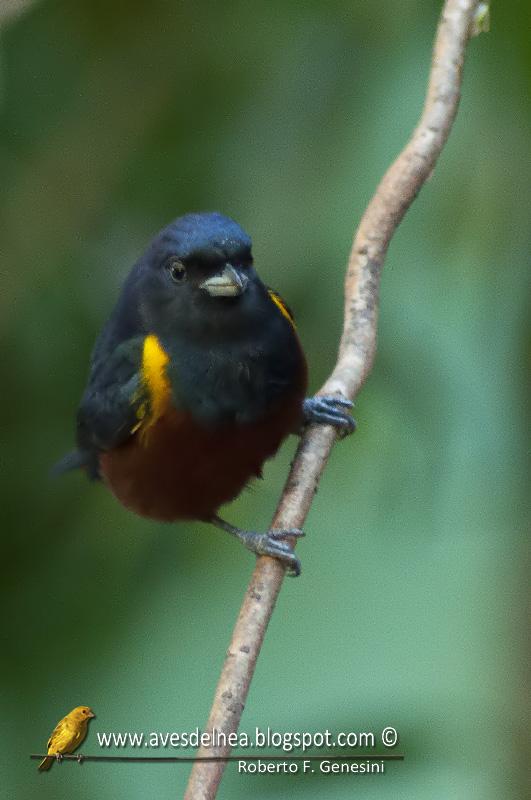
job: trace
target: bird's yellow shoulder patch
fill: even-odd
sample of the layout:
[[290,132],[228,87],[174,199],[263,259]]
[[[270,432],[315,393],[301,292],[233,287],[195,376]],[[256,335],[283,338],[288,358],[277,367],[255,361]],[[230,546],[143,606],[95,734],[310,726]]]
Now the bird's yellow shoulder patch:
[[272,289],[268,289],[269,296],[273,302],[279,309],[284,317],[289,321],[291,325],[295,328],[295,323],[293,315],[291,311],[285,303],[280,295]]
[[169,361],[169,357],[155,334],[149,334],[144,340],[141,369],[142,395],[148,395],[139,405],[137,411],[138,422],[132,432],[137,431],[140,427],[144,431],[160,418],[167,408],[170,400],[171,388],[166,372],[166,367]]

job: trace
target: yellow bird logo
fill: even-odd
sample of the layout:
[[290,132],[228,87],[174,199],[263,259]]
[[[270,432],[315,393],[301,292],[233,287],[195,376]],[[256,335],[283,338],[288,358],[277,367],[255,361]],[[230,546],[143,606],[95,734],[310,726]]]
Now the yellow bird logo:
[[38,768],[41,772],[50,769],[54,759],[60,760],[63,754],[72,754],[84,740],[87,734],[89,720],[96,716],[89,706],[78,706],[71,711],[62,719],[58,723],[54,729],[47,743],[47,755],[40,763]]

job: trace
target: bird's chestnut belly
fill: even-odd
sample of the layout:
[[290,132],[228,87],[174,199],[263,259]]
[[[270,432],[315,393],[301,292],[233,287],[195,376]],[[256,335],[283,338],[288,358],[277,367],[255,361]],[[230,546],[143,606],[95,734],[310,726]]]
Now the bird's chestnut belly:
[[296,430],[301,418],[302,395],[292,398],[289,405],[270,413],[260,421],[244,425],[233,425],[215,429],[205,428],[197,424],[190,415],[170,409],[145,431],[141,430],[123,445],[100,455],[100,468],[104,481],[122,504],[139,515],[162,521],[172,521],[180,519],[209,519],[221,505],[235,498],[250,480],[260,475],[264,461],[273,456],[286,436]]

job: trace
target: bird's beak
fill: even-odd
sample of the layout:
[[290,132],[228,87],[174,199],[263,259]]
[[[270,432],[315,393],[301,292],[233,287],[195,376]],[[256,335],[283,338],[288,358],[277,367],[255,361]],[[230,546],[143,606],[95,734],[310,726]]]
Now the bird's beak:
[[93,711],[89,711],[87,714],[87,716],[89,719],[97,717]]
[[235,297],[240,295],[244,292],[248,282],[248,278],[240,273],[230,264],[226,264],[223,270],[200,284],[200,288],[204,290],[212,297]]

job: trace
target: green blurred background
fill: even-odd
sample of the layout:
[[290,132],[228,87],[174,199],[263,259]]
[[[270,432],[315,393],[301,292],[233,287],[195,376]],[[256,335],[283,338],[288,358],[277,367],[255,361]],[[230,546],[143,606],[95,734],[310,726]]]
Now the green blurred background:
[[[5,2],[0,12],[1,76],[2,362],[2,603],[5,637],[2,658],[2,785],[8,798],[93,799],[182,797],[188,766],[66,764],[39,775],[28,753],[41,751],[56,720],[78,703],[91,704],[97,713],[82,752],[97,753],[96,731],[185,731],[204,724],[236,614],[253,565],[246,550],[206,525],[155,525],[126,513],[104,489],[75,474],[54,482],[47,477],[49,466],[72,445],[75,408],[84,384],[90,348],[129,268],[152,235],[170,219],[188,210],[216,209],[235,217],[253,235],[256,263],[264,279],[283,293],[296,314],[316,390],[334,362],[341,321],[343,272],[354,228],[383,171],[405,141],[420,112],[440,1],[404,1],[179,3],[45,0],[31,4]],[[242,722],[242,730],[379,730],[387,724],[397,727],[406,762],[388,764],[385,776],[241,776],[229,765],[219,797],[378,798],[513,798],[523,793],[524,721],[525,388],[527,263],[530,246],[530,7],[495,3],[490,33],[470,43],[461,110],[441,162],[392,241],[383,279],[378,359],[355,409],[360,430],[335,450],[306,526],[301,579],[286,581],[267,636]],[[295,444],[291,439],[258,484],[225,513],[238,524],[265,528],[271,517]]]

